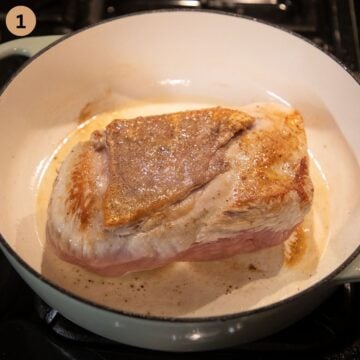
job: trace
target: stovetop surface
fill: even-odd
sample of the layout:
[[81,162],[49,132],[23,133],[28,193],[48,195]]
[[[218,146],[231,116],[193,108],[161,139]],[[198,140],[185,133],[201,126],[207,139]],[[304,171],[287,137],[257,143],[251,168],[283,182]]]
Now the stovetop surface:
[[271,358],[284,359],[302,359],[306,358],[327,359],[360,359],[360,285],[348,285],[340,286],[331,297],[311,314],[292,326],[272,336],[244,346],[215,351],[190,354],[174,354],[140,349],[116,343],[93,334],[81,328],[62,317],[58,312],[47,305],[28,287],[13,269],[0,252],[0,360],[21,359],[67,359],[71,360],[116,359],[120,357],[138,359],[147,359],[216,358],[220,357],[225,358],[265,359]]
[[[331,297],[311,314],[297,323],[279,333],[251,344],[239,347],[216,351],[192,354],[172,354],[140,349],[112,342],[95,335],[71,323],[37,297],[18,275],[0,251],[0,360],[21,359],[109,359],[130,358],[134,359],[227,358],[262,359],[274,358],[279,359],[360,359],[360,284],[347,284],[338,288]],[[256,17],[282,26],[306,37],[325,50],[331,52],[357,74],[360,70],[359,26],[360,12],[360,1],[329,0],[321,1],[306,0],[302,1],[252,0],[243,3],[239,0],[198,0],[185,1],[177,0],[129,1],[101,0],[86,1],[80,0],[70,0],[56,1],[52,0],[34,1],[28,0],[25,4],[34,10],[38,19],[37,27],[31,35],[64,34],[106,18],[141,10],[163,8],[199,8],[223,10]],[[0,88],[7,80],[27,59],[21,56],[13,56],[0,60]],[[5,14],[11,7],[24,2],[3,0],[0,4],[0,43],[14,38],[4,27]]]

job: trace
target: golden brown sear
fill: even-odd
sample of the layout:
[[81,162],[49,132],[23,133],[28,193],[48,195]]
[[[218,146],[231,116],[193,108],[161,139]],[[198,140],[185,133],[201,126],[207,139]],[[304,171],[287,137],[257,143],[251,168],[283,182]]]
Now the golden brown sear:
[[218,107],[208,109],[181,112],[165,115],[142,117],[137,118],[131,121],[123,120],[114,120],[106,129],[106,143],[108,151],[109,171],[109,183],[103,200],[104,220],[105,226],[118,226],[133,222],[154,212],[182,200],[195,189],[205,184],[227,169],[227,164],[225,160],[225,152],[226,146],[236,133],[250,127],[255,119],[240,111]]

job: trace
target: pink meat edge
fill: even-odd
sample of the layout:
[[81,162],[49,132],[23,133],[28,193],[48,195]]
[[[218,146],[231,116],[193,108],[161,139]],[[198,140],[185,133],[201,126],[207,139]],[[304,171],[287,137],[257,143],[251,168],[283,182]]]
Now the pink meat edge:
[[[151,270],[178,261],[209,261],[220,260],[244,253],[248,253],[275,246],[280,244],[287,240],[297,225],[289,230],[279,231],[263,230],[258,232],[248,231],[244,231],[231,238],[220,238],[214,242],[193,245],[188,249],[179,253],[175,256],[164,259],[160,257],[145,257],[120,263],[114,263],[114,260],[110,261],[96,259],[95,261],[83,258],[73,254],[62,251],[51,239],[48,239],[58,257],[65,261],[82,267],[91,272],[104,276],[120,276],[130,273]],[[120,259],[121,256],[112,255],[111,258]]]

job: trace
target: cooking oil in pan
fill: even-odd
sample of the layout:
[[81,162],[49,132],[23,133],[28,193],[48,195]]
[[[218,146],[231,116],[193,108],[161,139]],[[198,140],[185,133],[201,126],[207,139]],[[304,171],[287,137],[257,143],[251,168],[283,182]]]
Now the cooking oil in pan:
[[[319,166],[310,153],[310,170],[315,190],[312,209],[303,222],[284,244],[252,253],[244,254],[220,261],[187,263],[179,262],[154,270],[117,277],[103,277],[89,272],[80,267],[64,262],[58,258],[44,240],[44,252],[42,264],[42,274],[57,284],[82,297],[118,310],[137,313],[163,316],[196,317],[220,315],[243,311],[262,306],[282,298],[308,280],[315,271],[323,249],[326,245],[328,226],[327,184]],[[92,132],[103,128],[115,118],[131,118],[144,114],[148,115],[213,106],[213,104],[178,103],[174,104],[143,104],[97,115],[87,120],[82,119],[77,129],[66,138],[55,151],[40,184],[38,206],[39,210],[38,223],[39,229],[45,229],[46,211],[53,183],[60,165],[73,146],[79,142],[88,140]]]

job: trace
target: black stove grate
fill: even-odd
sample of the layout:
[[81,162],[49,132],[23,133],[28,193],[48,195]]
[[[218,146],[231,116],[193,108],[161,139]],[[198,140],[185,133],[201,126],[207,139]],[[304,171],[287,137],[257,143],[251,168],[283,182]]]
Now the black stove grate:
[[[36,28],[30,36],[48,34],[65,34],[88,25],[94,24],[103,19],[144,10],[165,9],[202,9],[219,10],[257,18],[285,27],[306,37],[324,49],[332,53],[341,60],[353,71],[360,72],[360,1],[356,0],[206,0],[58,0],[27,0],[26,5],[32,8],[36,14],[38,20]],[[14,6],[25,3],[20,0],[0,0],[0,43],[15,38],[6,28],[4,19],[8,10]]]
[[0,298],[0,359],[4,360],[17,359],[69,359],[73,360],[82,359],[116,359],[120,357],[142,359],[166,359],[170,357],[174,359],[189,358],[226,358],[265,359],[271,358],[282,359],[340,359],[344,360],[360,358],[360,285],[345,285],[338,288],[332,296],[311,314],[294,325],[272,336],[250,344],[238,347],[216,351],[191,354],[172,354],[140,349],[115,343],[89,332],[70,322],[38,298],[16,273],[2,254],[0,254],[0,286],[2,290]]

